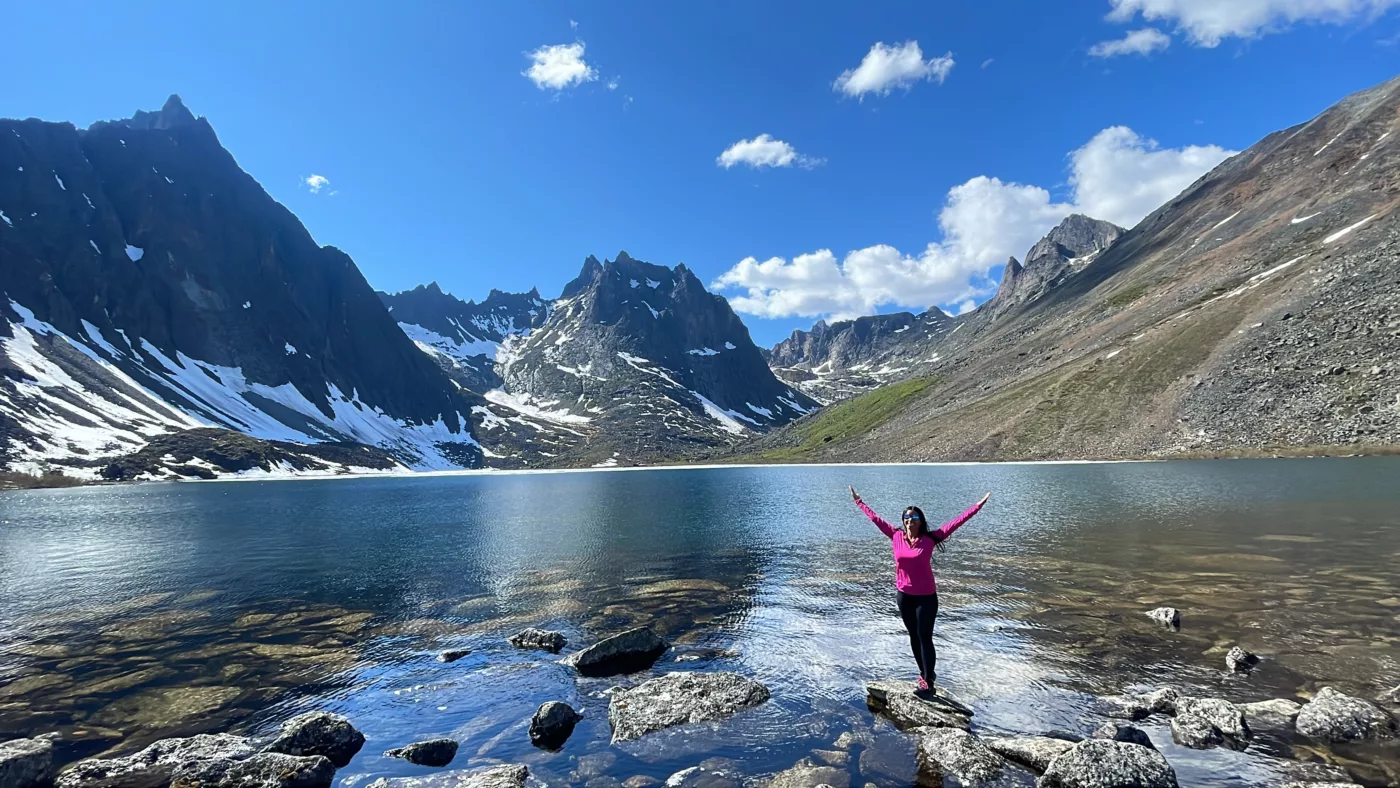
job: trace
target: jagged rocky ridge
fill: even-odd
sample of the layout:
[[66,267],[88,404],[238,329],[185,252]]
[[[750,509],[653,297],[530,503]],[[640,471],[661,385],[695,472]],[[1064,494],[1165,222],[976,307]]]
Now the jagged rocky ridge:
[[349,257],[333,247],[318,247],[299,221],[238,167],[205,118],[196,118],[174,95],[161,110],[80,130],[65,122],[0,120],[0,327],[0,459],[13,468],[33,470],[70,461],[87,466],[141,448],[151,436],[190,428],[225,427],[262,439],[296,442],[349,441],[382,447],[413,468],[433,468],[477,464],[482,457],[466,415],[472,403],[408,340],[384,309]]
[[1061,272],[1045,281],[1013,268],[1004,278],[1006,292],[969,314],[925,352],[938,352],[939,362],[913,372],[929,382],[859,439],[808,445],[809,427],[768,435],[748,450],[754,455],[819,461],[1080,458],[1326,451],[1371,451],[1400,444],[1400,230],[1395,209],[1400,191],[1400,77],[1345,99],[1308,122],[1270,135],[1206,175],[1082,265],[1078,255],[1055,254]]

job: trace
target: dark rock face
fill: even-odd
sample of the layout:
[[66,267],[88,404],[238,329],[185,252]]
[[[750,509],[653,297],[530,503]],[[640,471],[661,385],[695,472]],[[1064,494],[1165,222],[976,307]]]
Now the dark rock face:
[[531,719],[528,733],[532,742],[537,746],[548,749],[557,749],[569,738],[581,716],[570,706],[561,702],[546,702],[539,707]]
[[567,643],[565,636],[559,632],[529,628],[508,638],[508,642],[516,648],[543,650],[553,653],[557,653],[563,649]]
[[[78,129],[67,123],[0,120],[0,257],[0,356],[11,373],[0,379],[8,404],[0,412],[0,432],[19,442],[9,458],[12,467],[43,456],[48,462],[110,458],[141,447],[147,435],[206,426],[223,427],[260,438],[301,442],[338,441],[375,444],[415,467],[453,467],[480,461],[466,415],[471,404],[399,329],[349,257],[335,248],[317,246],[300,222],[239,167],[204,118],[196,118],[174,96],[161,111]],[[60,442],[49,426],[55,422],[74,426]],[[55,384],[51,370],[60,370],[72,383]]]
[[1297,731],[1311,738],[1326,742],[1342,742],[1368,740],[1386,740],[1397,738],[1397,720],[1383,709],[1363,699],[1343,694],[1330,687],[1325,687],[1297,713],[1296,724]]
[[414,743],[401,748],[392,749],[385,752],[388,757],[400,758],[414,764],[435,767],[441,767],[449,765],[454,759],[458,749],[458,744],[455,740],[448,738],[443,738]]
[[1110,723],[1106,723],[1094,732],[1092,738],[1108,740],[1155,748],[1151,740],[1145,732],[1135,726]]
[[1225,700],[1213,698],[1180,698],[1176,704],[1176,713],[1171,724],[1173,738],[1178,744],[1197,749],[1223,746],[1239,750],[1245,749],[1253,735],[1240,708]]
[[1021,305],[1038,299],[1051,289],[1060,285],[1072,274],[1082,269],[1127,231],[1123,228],[1076,213],[1065,219],[1032,247],[1027,254],[1024,266],[1017,264],[1014,258],[1006,265],[1001,284],[989,307],[994,316],[1003,314]]
[[423,777],[382,778],[369,784],[368,788],[525,788],[529,774],[527,766],[510,764],[478,769],[446,772]]
[[605,639],[565,659],[564,663],[575,667],[580,674],[587,676],[609,676],[635,672],[649,668],[669,647],[668,643],[647,627],[639,627]]
[[1235,646],[1230,649],[1225,658],[1227,669],[1232,672],[1243,673],[1249,673],[1259,664],[1260,658],[1239,646]]
[[634,461],[726,446],[794,420],[815,407],[814,401],[775,378],[743,325],[722,297],[711,294],[684,264],[671,269],[638,261],[624,253],[604,264],[590,256],[578,278],[566,286],[545,323],[525,337],[510,340],[498,357],[497,369],[509,395],[591,425],[598,432],[583,459]]
[[403,469],[403,465],[392,455],[382,449],[362,444],[333,442],[305,444],[263,440],[225,429],[201,428],[154,437],[140,450],[115,459],[100,470],[102,478],[111,481],[172,478],[215,478],[220,474],[234,474],[254,470],[274,472],[298,471],[333,472],[343,473]]
[[18,739],[0,743],[0,788],[42,788],[49,785],[54,777],[53,747],[50,741],[38,739]]
[[633,740],[649,733],[677,725],[718,720],[766,702],[770,696],[769,690],[761,684],[734,673],[702,673],[678,672],[651,679],[633,688],[613,695],[610,702],[609,715],[614,743]]
[[257,750],[247,738],[225,734],[201,735],[160,740],[132,755],[119,758],[101,758],[82,760],[67,768],[56,780],[56,788],[158,788],[169,784],[176,768],[205,760],[219,760],[230,761],[246,759],[256,754]]
[[187,762],[176,768],[170,783],[171,788],[331,788],[335,774],[335,767],[328,758],[320,756],[300,757],[279,753],[263,752],[242,760],[223,759],[219,758]]
[[365,737],[343,716],[327,712],[309,712],[295,717],[284,723],[278,736],[264,748],[264,752],[279,753],[296,756],[325,756],[337,767],[345,766],[364,745]]
[[960,323],[935,307],[918,315],[905,312],[870,316],[829,324],[819,320],[810,331],[797,331],[768,351],[768,361],[775,374],[823,403],[830,403],[858,395],[882,385],[935,371],[939,357],[936,348]]
[[1153,748],[1102,739],[1091,739],[1075,745],[1051,761],[1037,784],[1038,788],[1177,788],[1178,784],[1174,770],[1163,756]]
[[918,758],[921,785],[942,785],[945,777],[952,776],[965,786],[976,786],[985,785],[1000,777],[1005,766],[1004,759],[968,731],[956,728],[939,728],[928,730],[922,734],[918,747]]
[[1037,774],[1043,773],[1054,758],[1073,747],[1077,743],[1056,738],[1036,736],[1027,737],[991,737],[983,740],[987,747],[1008,760],[1024,766]]
[[922,727],[949,727],[968,729],[973,711],[950,696],[941,688],[934,689],[935,694],[922,697],[915,694],[915,685],[909,681],[884,680],[867,683],[867,705],[874,712],[886,716],[903,730]]

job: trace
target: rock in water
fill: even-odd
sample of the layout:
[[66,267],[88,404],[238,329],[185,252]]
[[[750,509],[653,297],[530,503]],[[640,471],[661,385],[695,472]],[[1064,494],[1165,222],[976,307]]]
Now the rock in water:
[[458,744],[455,740],[448,738],[441,738],[411,744],[401,748],[392,749],[385,752],[385,756],[399,758],[415,764],[433,767],[442,767],[450,764],[455,757],[458,749]]
[[873,712],[885,715],[902,729],[921,727],[949,727],[967,729],[973,711],[940,688],[922,698],[915,694],[915,685],[909,682],[894,680],[881,680],[867,683],[867,705]]
[[1180,611],[1171,607],[1160,607],[1153,610],[1146,612],[1149,617],[1166,627],[1179,630],[1181,617]]
[[1228,652],[1225,659],[1228,670],[1239,673],[1250,673],[1260,661],[1258,657],[1239,646],[1234,646]]
[[508,638],[508,642],[516,648],[545,650],[553,653],[557,653],[564,648],[567,642],[563,634],[556,631],[550,631],[533,628],[528,628]]
[[723,719],[739,711],[759,705],[768,700],[771,695],[766,687],[752,680],[734,673],[706,673],[676,672],[646,681],[634,688],[616,693],[611,698],[609,715],[614,743],[636,739],[648,733],[677,725]]
[[305,757],[273,752],[262,752],[244,760],[208,759],[185,763],[176,768],[170,783],[171,788],[329,788],[334,780],[335,767],[328,758],[320,755]]
[[1400,706],[1400,686],[1398,686],[1393,689],[1383,694],[1379,700],[1384,703],[1394,706]]
[[463,648],[459,649],[450,649],[440,652],[437,658],[439,662],[447,663],[451,663],[471,654],[472,652],[470,649]]
[[1091,739],[1075,745],[1052,760],[1037,784],[1037,788],[1178,788],[1175,772],[1165,758],[1155,749],[1103,739]]
[[537,746],[548,749],[557,749],[569,738],[581,716],[568,704],[560,702],[546,702],[540,706],[532,717],[529,728],[529,735],[532,742]]
[[605,639],[565,659],[564,663],[575,667],[580,674],[587,676],[608,676],[635,672],[648,669],[670,645],[647,627],[639,627]]
[[1294,701],[1285,699],[1272,699],[1272,700],[1247,703],[1237,705],[1244,715],[1247,723],[1252,730],[1279,730],[1291,728],[1303,705]]
[[1197,749],[1204,749],[1221,745],[1241,751],[1247,747],[1252,735],[1241,709],[1228,701],[1212,698],[1181,698],[1176,703],[1177,712],[1172,721],[1173,738],[1178,744]]
[[664,782],[665,788],[740,788],[741,784],[737,776],[725,770],[705,768],[697,765],[673,774]]
[[0,743],[0,788],[39,788],[50,785],[54,777],[53,746],[50,741],[43,739],[19,739]]
[[178,766],[209,759],[240,760],[253,756],[258,751],[246,738],[225,734],[207,735],[202,734],[186,738],[174,738],[157,741],[133,755],[119,758],[82,760],[74,764],[57,777],[56,788],[130,788],[167,785]]
[[1124,725],[1113,723],[1106,723],[1095,731],[1091,738],[1109,740],[1155,748],[1151,740],[1145,732],[1138,728],[1130,725]]
[[1076,742],[1044,736],[1028,736],[1026,737],[992,737],[984,739],[984,743],[994,752],[1039,774],[1045,771],[1051,760],[1074,746]]
[[1366,740],[1382,740],[1395,738],[1397,734],[1397,723],[1394,717],[1379,707],[1365,700],[1343,694],[1330,687],[1325,687],[1307,704],[1298,713],[1295,724],[1298,731],[1311,738],[1326,742],[1340,742]]
[[524,788],[529,774],[527,767],[523,765],[502,765],[481,769],[450,771],[423,777],[381,778],[369,784],[366,788]]
[[1005,764],[1004,759],[968,731],[958,728],[935,728],[926,730],[921,737],[918,748],[919,782],[923,785],[942,785],[944,776],[954,776],[963,786],[978,786],[992,781],[1000,776]]
[[365,738],[344,716],[320,711],[299,715],[285,722],[278,737],[264,748],[264,752],[301,756],[319,755],[328,758],[337,768],[346,765],[363,746]]
[[1360,788],[1360,784],[1349,782],[1292,782],[1284,785],[1284,788]]
[[832,788],[850,788],[850,775],[846,770],[812,764],[808,762],[802,762],[776,775],[767,782],[765,788],[818,788],[823,785]]

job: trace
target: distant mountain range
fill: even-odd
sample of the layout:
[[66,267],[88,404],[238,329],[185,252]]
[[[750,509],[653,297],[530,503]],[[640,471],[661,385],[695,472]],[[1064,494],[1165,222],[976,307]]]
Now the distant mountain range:
[[209,125],[172,96],[161,110],[82,129],[42,120],[0,120],[0,426],[0,470],[120,479],[473,467],[613,466],[702,457],[788,461],[1072,458],[1365,450],[1400,444],[1400,231],[1393,216],[1400,200],[1399,79],[1349,97],[1311,121],[1274,134],[1224,163],[1129,231],[1082,215],[1070,216],[1019,260],[1009,260],[997,295],[969,314],[951,317],[939,310],[870,316],[799,331],[767,351],[756,347],[739,317],[686,268],[590,257],[557,299],[494,291],[481,303],[460,300],[432,284],[397,294],[375,293],[345,253],[316,245],[299,221],[239,168]]

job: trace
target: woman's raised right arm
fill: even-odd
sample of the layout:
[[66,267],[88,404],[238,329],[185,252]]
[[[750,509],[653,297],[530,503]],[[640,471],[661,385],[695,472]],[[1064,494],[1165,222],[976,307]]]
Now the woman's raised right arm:
[[892,526],[869,507],[863,501],[852,487],[848,487],[855,503],[868,518],[889,538],[893,538],[896,529]]

